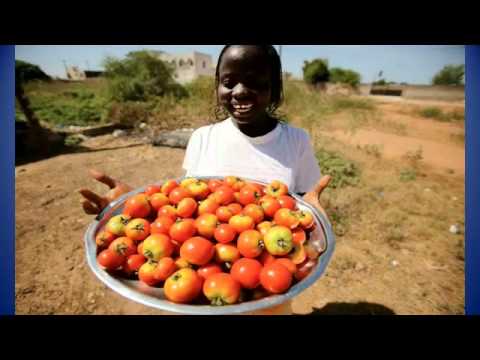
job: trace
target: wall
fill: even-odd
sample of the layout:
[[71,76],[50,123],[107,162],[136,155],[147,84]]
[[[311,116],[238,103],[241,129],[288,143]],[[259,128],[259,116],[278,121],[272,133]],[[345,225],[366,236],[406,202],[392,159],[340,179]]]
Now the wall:
[[[450,86],[428,85],[392,85],[396,88],[402,89],[402,98],[437,100],[456,101],[465,100],[465,95],[464,86]],[[371,86],[370,84],[363,84],[359,86],[360,93],[363,95],[368,95],[370,90]]]

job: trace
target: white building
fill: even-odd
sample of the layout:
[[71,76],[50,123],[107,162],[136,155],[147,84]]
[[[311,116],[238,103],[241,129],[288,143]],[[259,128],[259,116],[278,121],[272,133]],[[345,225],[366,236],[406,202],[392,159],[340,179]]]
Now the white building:
[[201,53],[195,51],[191,53],[175,55],[160,51],[150,51],[151,54],[168,63],[174,67],[174,79],[181,84],[185,84],[194,80],[200,76],[215,76],[215,67],[211,56],[207,54]]

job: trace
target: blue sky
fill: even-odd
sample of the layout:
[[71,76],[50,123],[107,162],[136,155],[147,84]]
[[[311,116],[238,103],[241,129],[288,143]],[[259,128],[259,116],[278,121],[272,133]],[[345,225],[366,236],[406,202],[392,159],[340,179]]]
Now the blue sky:
[[[290,72],[297,77],[301,77],[303,61],[318,58],[324,58],[328,59],[330,67],[340,67],[352,69],[360,73],[362,77],[362,82],[371,82],[381,69],[387,81],[404,82],[412,84],[429,84],[434,74],[447,64],[465,64],[465,53],[463,45],[282,45],[282,63],[284,70]],[[84,69],[88,67],[92,70],[102,69],[102,61],[107,56],[123,57],[130,51],[145,49],[161,50],[172,53],[183,53],[195,50],[212,55],[215,64],[223,45],[54,45],[18,45],[16,49],[16,59],[24,60],[39,65],[48,75],[65,77],[64,60],[69,66],[74,65]]]

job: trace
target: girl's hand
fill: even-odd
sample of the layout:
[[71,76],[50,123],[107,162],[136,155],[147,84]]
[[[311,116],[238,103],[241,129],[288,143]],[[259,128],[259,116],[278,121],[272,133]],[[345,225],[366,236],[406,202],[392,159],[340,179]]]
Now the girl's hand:
[[328,217],[325,211],[321,205],[319,200],[320,196],[323,191],[328,185],[331,180],[331,176],[327,175],[322,177],[319,181],[313,188],[313,189],[306,193],[303,197],[304,200],[317,209],[328,218]]
[[87,189],[83,188],[79,190],[79,193],[86,199],[82,201],[83,210],[87,214],[99,214],[109,203],[117,198],[122,195],[134,189],[133,188],[121,182],[116,180],[97,170],[92,169],[88,171],[92,177],[96,180],[101,182],[109,186],[110,190],[104,195],[106,196],[101,196]]

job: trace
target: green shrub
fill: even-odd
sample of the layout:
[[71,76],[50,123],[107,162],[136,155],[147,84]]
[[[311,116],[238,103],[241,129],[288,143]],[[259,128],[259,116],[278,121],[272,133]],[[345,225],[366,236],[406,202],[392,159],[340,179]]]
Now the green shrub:
[[181,85],[176,83],[173,79],[173,70],[170,66],[147,51],[139,51],[127,54],[126,58],[122,60],[109,57],[104,61],[105,71],[105,75],[108,81],[108,93],[111,100],[116,101],[147,101],[150,97],[171,94],[179,98],[187,96],[187,92]]
[[15,60],[15,80],[17,84],[22,84],[34,80],[40,80],[47,81],[51,78],[43,72],[38,66],[24,61],[19,60]]
[[360,74],[352,70],[347,69],[343,69],[338,67],[330,69],[330,82],[337,83],[341,83],[348,84],[354,87],[357,87],[360,83],[361,78]]
[[328,67],[328,60],[324,59],[315,59],[311,61],[305,61],[303,68],[303,76],[306,83],[314,85],[318,83],[327,82],[329,81],[330,75]]
[[447,65],[435,75],[432,81],[433,85],[460,85],[464,82],[465,66],[463,65]]
[[315,153],[322,173],[330,175],[332,179],[329,186],[333,188],[340,188],[346,186],[354,186],[358,184],[360,174],[360,170],[355,163],[344,158],[338,153],[329,151],[322,148]]
[[417,173],[415,169],[405,169],[400,172],[400,181],[405,182],[412,181],[416,180]]

